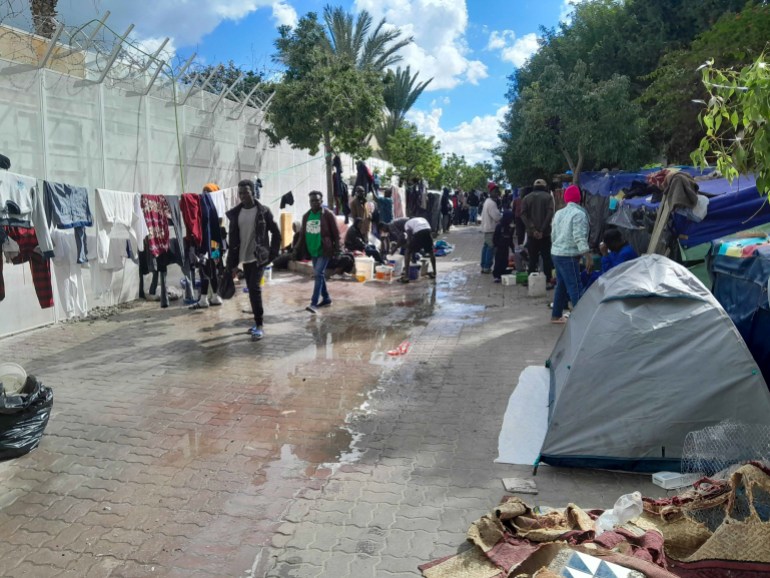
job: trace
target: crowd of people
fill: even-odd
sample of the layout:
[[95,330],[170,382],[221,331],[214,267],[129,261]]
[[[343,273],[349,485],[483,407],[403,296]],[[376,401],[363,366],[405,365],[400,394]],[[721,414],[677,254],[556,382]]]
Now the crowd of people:
[[588,287],[603,273],[624,262],[636,258],[636,254],[617,229],[608,229],[599,248],[601,255],[601,271],[594,271],[594,259],[589,243],[589,216],[582,204],[582,194],[578,185],[571,185],[560,192],[564,206],[556,211],[556,200],[543,179],[537,179],[531,188],[522,189],[520,194],[505,200],[498,185],[491,181],[488,186],[490,196],[482,203],[480,231],[484,234],[480,263],[482,274],[491,274],[497,284],[509,269],[510,254],[518,252],[526,256],[528,274],[542,271],[546,279],[546,288],[555,290],[551,310],[551,324],[566,324],[564,312],[570,303],[574,306]]
[[[289,260],[309,260],[313,266],[314,284],[307,311],[316,316],[319,309],[333,305],[326,279],[332,274],[353,273],[356,255],[364,254],[383,265],[393,253],[403,253],[406,263],[399,281],[408,283],[409,263],[426,256],[432,265],[428,277],[435,280],[437,272],[434,250],[434,229],[424,216],[394,218],[394,188],[380,189],[379,181],[372,180],[370,190],[357,184],[346,204],[346,219],[352,219],[343,237],[334,211],[323,205],[323,194],[319,191],[309,192],[309,209],[294,226],[294,235],[290,246],[281,248],[281,232],[270,209],[258,201],[253,181],[245,180],[238,184],[239,204],[227,212],[230,225],[212,245],[212,251],[200,257],[201,291],[191,308],[200,309],[222,303],[217,293],[223,280],[240,276],[245,280],[255,324],[249,332],[255,341],[264,338],[261,280],[268,264],[287,266]],[[520,255],[513,263],[531,274],[542,270],[548,289],[555,289],[551,309],[551,323],[566,323],[565,311],[570,303],[574,306],[588,286],[606,271],[637,256],[617,229],[608,229],[599,248],[602,267],[594,272],[594,257],[589,246],[589,217],[582,205],[582,192],[575,184],[557,192],[561,209],[556,210],[557,200],[544,180],[538,178],[532,186],[513,193],[490,181],[485,193],[442,190],[440,230],[447,233],[453,225],[475,224],[480,216],[480,231],[484,235],[480,263],[482,274],[491,274],[497,284],[511,269],[511,255]]]

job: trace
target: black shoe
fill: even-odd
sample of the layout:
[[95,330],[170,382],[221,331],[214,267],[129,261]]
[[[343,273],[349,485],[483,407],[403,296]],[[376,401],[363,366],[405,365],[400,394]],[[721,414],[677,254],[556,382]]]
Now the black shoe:
[[324,307],[331,306],[332,304],[332,300],[330,299],[326,300],[325,300],[320,303],[319,303],[318,307]]

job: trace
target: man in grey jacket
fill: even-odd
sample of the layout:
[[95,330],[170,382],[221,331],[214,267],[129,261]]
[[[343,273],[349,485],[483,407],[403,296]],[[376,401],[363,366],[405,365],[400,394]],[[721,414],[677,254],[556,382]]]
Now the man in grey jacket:
[[551,225],[554,214],[554,201],[545,181],[538,178],[534,183],[532,192],[525,196],[522,201],[521,219],[525,225],[527,234],[527,246],[529,257],[529,274],[538,271],[540,259],[542,257],[544,271],[549,288],[553,286],[552,272],[553,268],[551,257]]

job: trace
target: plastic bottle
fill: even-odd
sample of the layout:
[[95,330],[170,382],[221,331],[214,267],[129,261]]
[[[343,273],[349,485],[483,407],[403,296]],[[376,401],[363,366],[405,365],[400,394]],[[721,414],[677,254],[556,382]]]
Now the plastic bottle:
[[642,497],[640,492],[635,492],[631,494],[622,495],[616,502],[613,508],[604,512],[596,521],[596,535],[599,536],[605,531],[612,530],[615,526],[620,526],[639,517],[643,510]]

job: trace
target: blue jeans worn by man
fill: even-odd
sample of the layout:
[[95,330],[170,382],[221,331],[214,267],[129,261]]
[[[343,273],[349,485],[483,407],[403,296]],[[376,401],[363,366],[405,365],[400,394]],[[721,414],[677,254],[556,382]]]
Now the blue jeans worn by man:
[[469,222],[472,224],[477,224],[478,210],[478,206],[469,206]]
[[572,304],[574,309],[583,292],[580,277],[580,256],[569,257],[552,255],[552,260],[556,270],[557,284],[555,289],[552,312],[552,319],[561,319],[563,312],[567,305],[568,299]]
[[[330,258],[321,256],[319,257],[313,257],[312,261],[314,272],[314,287],[311,299],[311,306],[313,308],[331,303],[326,284],[325,271],[328,265]],[[319,297],[323,299],[319,304]]]
[[495,252],[494,243],[494,233],[484,233],[484,243],[482,247],[481,260],[481,268],[483,273],[490,273],[493,265]]

